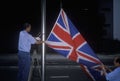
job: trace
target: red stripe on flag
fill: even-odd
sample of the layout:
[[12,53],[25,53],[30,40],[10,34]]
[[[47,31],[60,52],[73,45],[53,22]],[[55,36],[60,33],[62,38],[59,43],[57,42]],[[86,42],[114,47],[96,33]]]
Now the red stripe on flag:
[[73,42],[71,36],[66,32],[62,29],[56,24],[53,30],[54,33],[61,39],[72,46],[73,46]]
[[70,47],[64,46],[60,46],[48,45],[49,47],[54,48],[65,49],[72,49]]
[[101,64],[101,62],[95,59],[94,60],[94,56],[93,58],[88,56],[85,54],[78,52],[77,52],[79,55],[87,59],[92,61],[93,62],[97,64]]
[[76,62],[78,57],[75,51],[75,49],[73,49],[71,54],[70,54],[68,58],[71,60]]
[[76,49],[83,43],[85,42],[85,41],[81,34],[79,34],[73,39]]
[[65,25],[67,26],[67,22],[65,18],[65,14],[63,10],[62,9],[62,14],[61,15]]

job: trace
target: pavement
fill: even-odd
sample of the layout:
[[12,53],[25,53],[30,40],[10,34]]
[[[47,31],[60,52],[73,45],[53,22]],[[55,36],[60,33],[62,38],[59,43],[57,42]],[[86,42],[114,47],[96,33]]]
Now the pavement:
[[[88,77],[86,77],[86,76],[81,69],[79,65],[75,62],[69,60],[59,54],[46,54],[45,61],[45,81],[90,81]],[[17,81],[17,71],[18,73],[17,60],[18,62],[17,54],[1,54],[0,57],[0,81]],[[37,58],[39,63],[37,67],[36,64],[33,64],[33,67],[31,76],[30,81],[41,81],[41,72],[39,72],[39,70],[41,71],[41,55],[39,54],[32,53],[34,54],[31,55],[34,61],[35,61],[35,63]],[[101,61],[106,65],[107,65],[112,68],[113,66],[113,58],[116,56],[120,56],[120,54],[111,55],[107,55],[97,54]]]

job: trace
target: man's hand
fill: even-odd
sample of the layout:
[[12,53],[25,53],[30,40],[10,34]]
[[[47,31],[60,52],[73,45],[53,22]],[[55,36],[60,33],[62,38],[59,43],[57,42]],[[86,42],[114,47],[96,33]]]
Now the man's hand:
[[102,75],[104,75],[104,77],[107,73],[105,67],[106,67],[103,63],[100,67],[102,68]]
[[102,64],[101,67],[103,70],[103,75],[106,75],[108,73],[106,72],[111,72],[112,70],[105,65]]
[[105,66],[104,66],[107,71],[111,72],[112,71],[109,67]]
[[42,39],[39,37],[35,37],[36,40],[39,41]]

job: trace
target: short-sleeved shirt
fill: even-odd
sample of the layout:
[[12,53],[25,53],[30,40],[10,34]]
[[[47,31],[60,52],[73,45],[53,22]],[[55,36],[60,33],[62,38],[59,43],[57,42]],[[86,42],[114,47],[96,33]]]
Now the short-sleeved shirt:
[[24,30],[20,32],[19,37],[18,49],[19,51],[30,52],[31,48],[31,44],[35,44],[36,41],[34,37]]
[[106,78],[108,81],[120,81],[120,67],[117,67],[116,69],[109,73],[107,73]]

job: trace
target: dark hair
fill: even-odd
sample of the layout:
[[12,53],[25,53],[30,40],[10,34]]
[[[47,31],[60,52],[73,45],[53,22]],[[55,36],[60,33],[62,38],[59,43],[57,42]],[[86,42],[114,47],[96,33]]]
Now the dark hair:
[[23,28],[25,29],[29,27],[30,26],[32,25],[28,23],[24,23]]
[[116,60],[116,62],[120,64],[120,58],[119,56]]

